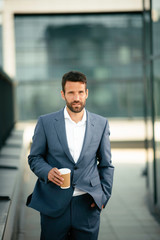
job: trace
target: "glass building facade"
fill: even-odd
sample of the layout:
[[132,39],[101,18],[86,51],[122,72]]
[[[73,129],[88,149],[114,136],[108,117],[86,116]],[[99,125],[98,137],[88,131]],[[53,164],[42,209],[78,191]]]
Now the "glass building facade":
[[160,213],[160,2],[157,0],[148,1],[146,0],[144,2],[144,77],[145,83],[146,113],[147,152],[148,153],[147,166],[148,171],[147,178],[147,184],[149,192],[150,200],[151,205],[155,211]]
[[154,137],[155,141],[154,145],[155,151],[155,164],[154,168],[155,172],[156,188],[156,204],[159,210],[160,210],[160,2],[157,0],[153,0],[152,3],[152,34],[153,38],[152,43],[152,64],[153,72],[152,70],[153,84],[153,94],[154,92],[153,99],[154,119]]
[[23,120],[36,119],[39,115],[55,111],[64,106],[64,103],[60,95],[62,74],[71,70],[77,70],[85,73],[88,79],[89,97],[87,100],[87,109],[107,117],[123,117],[127,118],[140,117],[144,117],[144,102],[143,79],[143,53],[142,48],[143,30],[143,21],[142,14],[138,13],[129,14],[83,14],[61,15],[15,15],[16,60],[16,80],[18,80],[17,93],[18,112],[19,120]]

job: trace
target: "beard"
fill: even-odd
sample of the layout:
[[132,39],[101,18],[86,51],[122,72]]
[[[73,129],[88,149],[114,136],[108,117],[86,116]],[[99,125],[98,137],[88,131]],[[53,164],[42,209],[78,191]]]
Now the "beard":
[[75,113],[80,113],[84,108],[86,104],[86,100],[85,102],[75,101],[71,103],[67,102],[67,101],[66,99],[66,104],[67,106],[70,110],[71,111]]

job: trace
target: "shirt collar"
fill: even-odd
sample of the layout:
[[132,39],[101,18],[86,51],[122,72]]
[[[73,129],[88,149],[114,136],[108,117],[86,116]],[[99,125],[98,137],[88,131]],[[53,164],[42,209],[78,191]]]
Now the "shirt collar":
[[[65,107],[64,110],[64,118],[67,119],[68,119],[72,122],[76,124],[71,118],[68,112],[67,111],[67,107]],[[77,123],[79,125],[84,124],[86,121],[86,111],[84,107],[84,112],[82,120]]]

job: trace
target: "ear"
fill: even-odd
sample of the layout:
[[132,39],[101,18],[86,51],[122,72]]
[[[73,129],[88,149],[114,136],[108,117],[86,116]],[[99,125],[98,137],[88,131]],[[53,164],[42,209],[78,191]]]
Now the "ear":
[[64,101],[65,99],[65,95],[63,91],[61,89],[61,96]]
[[89,92],[87,88],[86,93],[86,100],[88,97],[88,92]]

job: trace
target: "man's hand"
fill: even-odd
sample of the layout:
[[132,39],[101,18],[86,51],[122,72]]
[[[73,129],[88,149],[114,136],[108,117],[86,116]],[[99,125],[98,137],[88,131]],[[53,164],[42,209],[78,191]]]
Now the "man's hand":
[[[93,202],[92,204],[91,204],[92,209],[93,208],[97,205]],[[103,204],[101,209],[105,208],[104,207],[104,206]]]
[[48,180],[59,186],[63,183],[64,180],[61,176],[61,174],[57,168],[53,168],[49,171],[48,176]]

